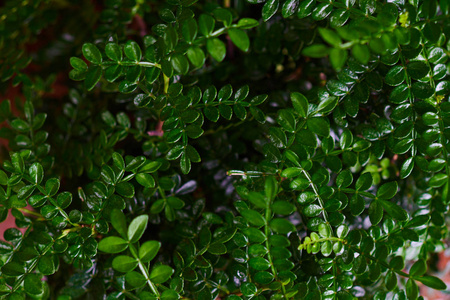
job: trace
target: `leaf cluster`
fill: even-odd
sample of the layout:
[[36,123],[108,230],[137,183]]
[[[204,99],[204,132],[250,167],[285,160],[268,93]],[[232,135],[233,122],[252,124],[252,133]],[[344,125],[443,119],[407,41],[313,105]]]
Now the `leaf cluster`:
[[[443,291],[448,286],[435,274],[434,256],[445,249],[448,241],[450,122],[449,1],[302,0],[214,1],[178,0],[157,1],[107,0],[96,6],[92,1],[39,1],[9,1],[0,10],[0,66],[1,92],[14,86],[19,96],[0,102],[0,137],[9,143],[1,152],[0,185],[0,224],[11,214],[17,227],[7,229],[0,243],[0,297],[6,299],[201,299],[340,299],[368,298],[422,299],[420,285]],[[28,45],[42,38],[41,29],[52,42],[35,48]],[[53,94],[62,85],[63,94]]]

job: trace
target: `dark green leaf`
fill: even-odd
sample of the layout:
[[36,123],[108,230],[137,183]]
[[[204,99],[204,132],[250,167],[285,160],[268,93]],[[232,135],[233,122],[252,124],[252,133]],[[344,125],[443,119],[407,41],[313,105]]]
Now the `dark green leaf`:
[[269,268],[270,266],[270,265],[269,261],[261,257],[254,257],[249,260],[249,264],[253,269],[263,271]]
[[387,201],[383,200],[379,200],[385,211],[395,219],[399,221],[405,221],[408,219],[408,215],[406,211],[398,205],[394,203]]
[[41,276],[37,274],[29,274],[25,276],[24,283],[24,287],[26,292],[33,295],[39,295],[43,293],[44,292],[44,288],[43,281],[41,281]]
[[141,60],[142,54],[141,50],[139,46],[136,42],[132,41],[128,41],[125,45],[124,48],[124,52],[127,57],[128,58],[133,61],[135,62],[139,62]]
[[262,13],[263,19],[266,22],[277,12],[279,4],[279,0],[268,0],[263,7]]
[[377,193],[377,197],[380,199],[390,199],[394,197],[397,192],[398,186],[397,182],[393,181],[382,185],[378,190]]
[[330,135],[330,126],[329,124],[324,118],[320,117],[314,117],[307,120],[307,125],[310,130],[317,134],[321,136],[325,136],[325,137]]
[[420,259],[414,263],[411,268],[409,272],[410,275],[415,277],[417,276],[421,276],[426,273],[427,269],[427,265],[425,261],[422,259]]
[[105,51],[107,56],[112,60],[117,62],[122,61],[123,58],[122,51],[119,45],[115,43],[108,43],[105,47]]
[[424,276],[422,277],[415,278],[422,283],[427,286],[437,290],[445,290],[447,287],[447,285],[440,279],[436,277],[432,276]]
[[82,51],[85,58],[89,61],[95,64],[101,64],[102,60],[102,56],[100,52],[96,46],[94,44],[90,43],[85,43],[82,47]]

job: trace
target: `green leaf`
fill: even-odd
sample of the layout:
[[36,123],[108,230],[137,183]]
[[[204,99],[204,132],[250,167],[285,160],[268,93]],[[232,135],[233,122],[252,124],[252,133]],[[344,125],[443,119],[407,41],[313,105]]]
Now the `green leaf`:
[[141,287],[147,283],[147,281],[144,276],[140,273],[133,271],[129,272],[128,272],[125,277],[126,282],[130,284],[132,286],[136,288],[137,288]]
[[265,181],[265,193],[267,200],[268,198],[270,203],[276,196],[278,191],[278,183],[275,177],[273,176],[268,176]]
[[432,276],[425,276],[416,278],[415,279],[419,281],[425,285],[434,289],[439,290],[445,290],[447,287],[445,283],[440,279],[436,277]]
[[348,54],[346,50],[337,48],[334,48],[330,50],[329,57],[332,67],[336,70],[339,71],[344,67],[345,63],[347,60]]
[[[255,295],[256,294],[258,289],[257,289],[256,285],[250,282],[245,282],[241,285],[240,289],[243,295],[247,297],[251,297]],[[239,300],[237,299],[229,299],[232,300]],[[240,297],[239,299],[241,299]]]
[[296,92],[290,94],[293,106],[296,111],[301,117],[306,118],[308,113],[308,107],[309,103],[307,99],[303,94]]
[[394,203],[387,201],[383,200],[379,200],[381,204],[388,214],[398,221],[405,221],[408,219],[408,215],[406,211],[398,205]]
[[176,54],[172,56],[171,63],[173,67],[174,70],[179,74],[180,74],[184,75],[188,73],[189,69],[189,63],[187,59],[184,55],[180,54]]
[[389,290],[393,290],[397,285],[397,279],[398,281],[396,274],[392,271],[388,271],[386,276],[385,279],[385,284],[387,289]]
[[126,197],[127,198],[131,198],[133,197],[135,192],[134,187],[131,183],[127,182],[120,182],[120,183],[116,185],[116,192],[122,196]]
[[182,35],[186,42],[191,43],[194,41],[197,35],[198,28],[197,23],[193,18],[191,18],[189,19],[184,21],[182,25]]
[[204,109],[204,113],[206,118],[211,121],[213,122],[217,122],[220,116],[220,112],[218,108],[214,106],[206,106]]
[[145,263],[151,261],[156,255],[161,247],[161,243],[158,241],[148,241],[144,243],[140,246],[139,252],[139,256],[141,261]]
[[15,172],[22,174],[24,171],[24,161],[22,156],[18,153],[14,153],[11,157],[11,161],[13,165]]
[[111,223],[114,228],[122,237],[126,239],[127,237],[127,231],[126,218],[122,211],[118,209],[113,209],[111,212],[110,217]]
[[421,276],[426,273],[427,269],[427,265],[425,261],[426,260],[420,259],[414,263],[411,268],[409,272],[410,275],[415,277],[420,276]]
[[146,158],[142,156],[140,156],[131,160],[127,165],[125,169],[127,171],[133,171],[142,166],[146,162]]
[[323,136],[325,137],[330,135],[330,126],[329,124],[324,118],[320,117],[314,117],[307,120],[307,125],[310,130],[318,135]]
[[44,172],[41,164],[39,163],[34,163],[29,169],[29,173],[32,179],[35,184],[40,184],[42,181],[44,176]]
[[448,176],[449,175],[445,174],[440,173],[433,176],[429,181],[429,183],[430,187],[437,188],[442,186],[447,182]]
[[245,209],[241,211],[240,210],[240,214],[250,223],[254,225],[259,227],[264,226],[266,222],[265,221],[264,217],[261,214],[254,210],[250,209]]
[[345,188],[349,186],[353,182],[353,178],[352,174],[349,170],[345,170],[340,173],[339,174],[336,179],[336,183],[339,188]]
[[409,157],[411,158],[406,159],[402,165],[400,172],[400,178],[403,179],[409,176],[413,170],[414,166],[414,157]]
[[217,243],[212,243],[208,248],[208,252],[214,255],[222,255],[226,253],[227,253],[227,248],[223,243],[219,243],[215,242]]
[[172,268],[166,265],[156,265],[152,270],[150,274],[150,278],[149,279],[156,284],[164,283],[166,281],[171,277],[174,271]]
[[287,18],[291,16],[297,12],[299,1],[295,0],[287,0],[283,5],[282,10],[282,14],[284,18]]
[[398,186],[397,182],[393,181],[382,185],[378,190],[376,196],[380,199],[390,199],[394,197],[397,192]]
[[51,275],[55,273],[57,269],[57,267],[55,263],[55,257],[52,255],[44,255],[39,259],[38,266],[39,271],[44,275]]
[[392,258],[389,264],[391,268],[398,271],[403,269],[404,267],[404,261],[403,257],[399,256],[396,256]]
[[394,66],[394,67],[390,69],[386,75],[385,80],[386,83],[392,86],[396,86],[402,84],[406,77],[406,74],[405,70],[403,66]]
[[82,59],[75,57],[71,57],[70,59],[70,63],[72,67],[76,70],[80,71],[81,72],[85,72],[88,70],[88,66],[87,65]]
[[128,247],[128,241],[125,240],[119,237],[111,236],[110,236],[101,240],[98,245],[98,249],[104,252],[111,253],[119,253],[127,249]]
[[[306,192],[301,193],[298,198],[298,202],[303,205],[308,204],[314,201],[315,201],[317,196],[312,192],[308,191],[304,191]],[[309,186],[309,181],[308,183],[307,179],[305,183],[306,187]]]
[[247,52],[249,48],[250,44],[250,41],[247,34],[243,30],[232,28],[228,29],[228,34],[232,42],[240,49],[245,52]]
[[331,237],[331,230],[330,226],[324,223],[321,223],[318,228],[319,235],[324,238],[328,238]]
[[307,206],[303,209],[303,213],[307,216],[310,217],[314,217],[319,215],[322,211],[323,210],[319,205],[315,204],[311,204]]
[[289,110],[283,109],[281,110],[279,110],[278,113],[277,121],[286,131],[291,132],[295,132],[296,126],[296,120],[294,116]]
[[326,18],[331,12],[333,10],[333,6],[330,4],[325,3],[321,3],[315,7],[312,13],[312,15],[313,19],[318,20],[322,20]]
[[349,229],[347,225],[343,224],[341,224],[336,230],[336,234],[338,238],[345,238],[347,235],[349,231]]
[[25,269],[24,265],[18,262],[13,261],[6,264],[1,268],[2,274],[10,276],[19,276],[25,274]]
[[332,253],[333,249],[333,247],[330,241],[326,241],[322,243],[320,249],[321,253],[326,257],[327,257]]
[[126,56],[126,57],[135,62],[139,62],[141,60],[142,56],[142,52],[139,46],[136,42],[132,41],[129,41],[125,44],[124,48],[124,52]]
[[105,47],[105,51],[107,56],[112,60],[117,62],[122,61],[123,58],[122,51],[119,45],[115,43],[108,43]]
[[248,197],[249,201],[254,205],[259,208],[264,208],[268,207],[269,202],[268,199],[261,194],[260,193],[251,191],[250,193],[249,191]]
[[101,67],[97,66],[91,66],[87,72],[86,74],[85,83],[85,88],[89,91],[93,89],[99,81],[101,79],[102,71]]
[[425,62],[421,61],[411,61],[407,66],[407,71],[411,78],[418,80],[424,77],[428,74],[429,70],[429,69]]
[[39,295],[43,293],[44,291],[44,287],[42,279],[41,281],[41,276],[37,274],[29,274],[25,276],[24,283],[24,288],[27,293],[33,295]]
[[349,202],[351,211],[354,216],[360,215],[365,209],[365,202],[363,198],[358,194],[354,194],[351,198],[350,203]]
[[326,56],[329,54],[330,50],[328,47],[322,44],[314,44],[303,49],[302,52],[303,55],[308,57],[317,58],[321,58]]
[[329,29],[325,28],[319,28],[318,30],[323,39],[332,46],[339,46],[342,42],[342,41],[338,34],[335,32]]
[[207,37],[211,34],[214,29],[215,25],[215,21],[214,18],[209,15],[203,14],[201,14],[199,18],[199,27],[200,31],[203,35]]
[[353,269],[352,269],[355,274],[364,274],[367,268],[367,264],[365,256],[361,255],[354,259],[353,265]]
[[417,299],[419,294],[419,289],[414,279],[410,278],[411,279],[408,279],[406,286],[406,292],[408,299]]
[[138,263],[136,259],[129,256],[124,255],[120,255],[115,257],[112,262],[112,267],[116,270],[120,272],[126,273],[129,272],[133,270],[137,267]]
[[145,231],[147,227],[148,219],[148,215],[142,215],[133,219],[128,228],[127,234],[129,242],[133,243],[139,240]]
[[248,263],[249,263],[250,267],[251,267],[256,270],[263,271],[269,268],[270,268],[270,262],[267,260],[261,257],[253,257],[255,258],[251,258]]
[[136,174],[136,181],[143,186],[146,187],[152,188],[155,187],[155,181],[153,177],[149,174],[145,173],[138,173],[140,174]]
[[59,194],[58,193],[57,199],[57,203],[59,208],[66,209],[72,202],[72,194],[69,192],[63,192]]
[[51,178],[47,180],[45,186],[45,190],[48,196],[53,196],[58,192],[60,185],[60,181],[56,178]]
[[272,203],[272,211],[277,214],[284,215],[289,215],[296,210],[294,205],[286,201],[276,201]]
[[250,29],[259,25],[259,23],[257,20],[250,18],[243,18],[239,20],[237,24],[237,27],[243,29]]
[[382,206],[379,202],[374,200],[375,201],[372,201],[369,207],[369,217],[372,225],[375,226],[382,220],[383,216],[383,210]]
[[206,58],[204,53],[202,49],[200,47],[196,46],[191,46],[193,47],[189,47],[187,51],[187,56],[190,62],[197,68],[201,67],[204,63]]
[[225,58],[226,53],[226,49],[225,45],[222,41],[217,38],[209,38],[206,43],[208,52],[211,56],[213,58],[217,61],[220,62]]
[[90,43],[84,43],[82,47],[82,51],[85,58],[89,61],[95,64],[101,64],[102,60],[102,56],[100,52],[96,46],[94,44]]
[[357,44],[355,44],[352,49],[352,53],[355,58],[361,63],[364,65],[367,65],[369,61],[370,57],[370,53],[368,48],[367,45]]
[[279,4],[279,0],[269,0],[264,4],[263,8],[262,13],[263,20],[266,22],[277,12]]
[[369,172],[365,173],[363,173],[358,179],[356,182],[355,186],[356,190],[359,190],[364,191],[368,189],[372,186],[373,182],[372,174]]

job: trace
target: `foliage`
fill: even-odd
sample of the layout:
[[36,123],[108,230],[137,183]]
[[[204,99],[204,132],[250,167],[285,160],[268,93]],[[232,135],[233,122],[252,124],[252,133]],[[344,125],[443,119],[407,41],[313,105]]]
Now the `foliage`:
[[[6,299],[307,299],[419,299],[421,284],[440,291],[447,288],[440,278],[432,276],[434,255],[444,250],[448,241],[450,121],[449,1],[301,0],[238,0],[225,2],[186,0],[148,1],[141,0],[69,1],[54,0],[8,1],[0,10],[0,72],[2,92],[16,86],[22,96],[0,103],[0,136],[9,141],[9,156],[4,157],[0,177],[0,222],[11,212],[18,227],[6,230],[0,245],[0,296]],[[68,91],[57,97],[51,94],[56,85],[64,85]],[[14,106],[21,114],[11,113]]]

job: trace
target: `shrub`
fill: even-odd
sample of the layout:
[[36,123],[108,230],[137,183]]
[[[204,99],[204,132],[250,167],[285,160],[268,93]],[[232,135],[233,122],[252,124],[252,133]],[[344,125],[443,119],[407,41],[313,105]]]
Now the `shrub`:
[[6,299],[338,299],[369,298],[420,299],[419,285],[446,290],[445,282],[430,274],[435,267],[433,256],[445,248],[448,235],[450,110],[449,97],[450,6],[447,1],[303,0],[225,0],[223,6],[215,1],[178,0],[158,1],[129,0],[81,1],[11,1],[1,8],[1,89],[12,97],[0,103],[1,136],[10,142],[0,173],[0,221],[4,221],[9,211],[15,218],[17,227],[6,230],[0,245],[0,294]]

